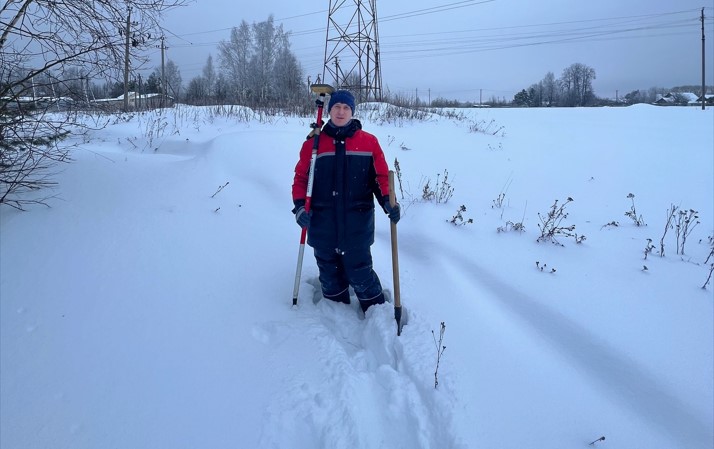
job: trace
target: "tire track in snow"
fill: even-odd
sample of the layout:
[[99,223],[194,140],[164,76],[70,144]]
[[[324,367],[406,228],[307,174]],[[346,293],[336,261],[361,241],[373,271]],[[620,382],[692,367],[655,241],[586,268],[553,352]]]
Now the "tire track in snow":
[[377,449],[459,448],[452,430],[450,405],[441,392],[429,387],[433,348],[426,345],[430,331],[421,328],[416,322],[410,321],[409,333],[397,338],[392,304],[372,307],[364,320],[354,297],[351,306],[321,300],[317,279],[309,279],[312,300],[303,301],[295,331],[305,333],[314,344],[322,375],[317,379],[297,379],[288,383],[273,401],[267,412],[260,446],[268,448],[325,448],[348,447],[352,449]]
[[[438,247],[442,250],[437,254],[430,254],[431,261],[457,282],[470,282],[469,291],[488,290],[491,294],[487,298],[497,298],[501,306],[550,342],[551,346],[597,383],[615,400],[632,410],[635,414],[660,429],[685,447],[693,441],[712,441],[711,427],[704,423],[691,408],[677,397],[663,384],[635,361],[623,354],[610,344],[594,335],[570,319],[511,286],[457,251],[444,245],[431,242],[424,246],[431,248]],[[430,240],[429,236],[423,235],[419,239]],[[440,263],[433,262],[434,257],[440,259]]]

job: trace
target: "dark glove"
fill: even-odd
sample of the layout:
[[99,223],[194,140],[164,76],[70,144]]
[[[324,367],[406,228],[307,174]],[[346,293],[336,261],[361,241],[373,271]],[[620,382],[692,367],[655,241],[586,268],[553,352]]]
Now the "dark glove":
[[311,219],[312,211],[308,212],[306,211],[304,206],[300,206],[296,211],[295,216],[296,221],[298,225],[302,228],[309,228]]
[[383,207],[385,211],[388,215],[391,221],[396,224],[400,219],[400,207],[399,203],[395,203],[395,205],[391,206],[388,196],[385,196],[384,199]]

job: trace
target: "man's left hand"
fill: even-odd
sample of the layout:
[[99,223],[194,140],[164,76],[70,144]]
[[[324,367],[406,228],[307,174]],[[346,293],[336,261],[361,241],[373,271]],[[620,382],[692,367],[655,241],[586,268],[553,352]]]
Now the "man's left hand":
[[385,211],[388,215],[393,224],[397,224],[400,219],[400,207],[399,203],[395,203],[392,207],[387,197],[383,206]]

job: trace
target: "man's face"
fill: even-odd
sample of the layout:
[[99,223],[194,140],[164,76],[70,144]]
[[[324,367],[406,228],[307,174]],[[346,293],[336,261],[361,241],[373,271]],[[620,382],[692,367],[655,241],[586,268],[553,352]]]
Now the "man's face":
[[347,124],[351,120],[352,116],[352,111],[350,107],[346,104],[342,103],[335,103],[329,112],[331,120],[335,126],[341,127]]

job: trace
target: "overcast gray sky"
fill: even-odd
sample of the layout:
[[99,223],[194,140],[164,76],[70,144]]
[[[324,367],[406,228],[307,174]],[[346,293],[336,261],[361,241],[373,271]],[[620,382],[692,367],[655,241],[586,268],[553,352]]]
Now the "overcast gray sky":
[[[593,84],[597,95],[603,97],[623,96],[632,90],[685,85],[701,85],[701,8],[705,8],[706,62],[706,84],[714,86],[714,0],[547,0],[536,2],[529,0],[412,0],[405,2],[393,1],[377,2],[378,25],[383,87],[393,92],[416,93],[423,99],[440,97],[478,101],[481,94],[484,101],[494,97],[511,99],[515,93],[539,81],[550,71],[559,77],[564,69],[574,63],[583,63],[595,69],[597,77]],[[197,0],[188,6],[166,13],[164,24],[167,29],[167,57],[177,64],[185,83],[200,74],[210,53],[218,64],[217,43],[229,38],[230,30],[244,20],[250,24],[266,20],[272,14],[276,22],[292,33],[291,45],[307,76],[322,75],[329,1],[323,3],[291,0],[266,0],[255,2],[237,2],[233,0]],[[153,58],[158,64],[160,57],[157,51]],[[355,3],[347,0],[343,9]]]

